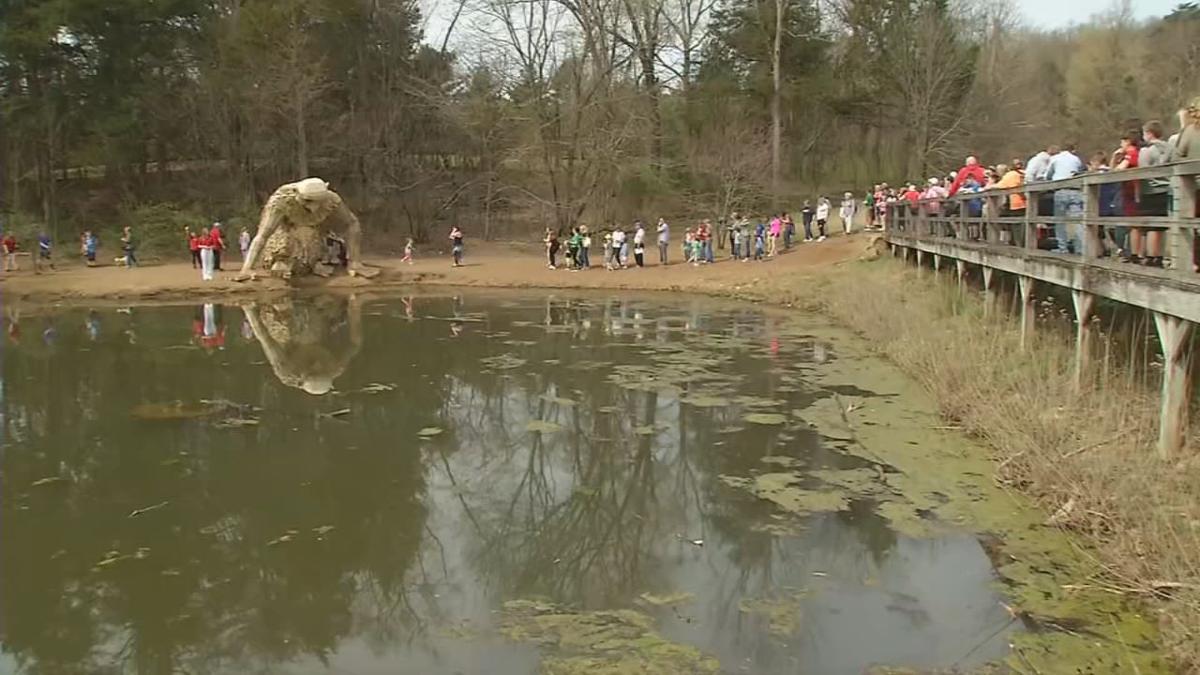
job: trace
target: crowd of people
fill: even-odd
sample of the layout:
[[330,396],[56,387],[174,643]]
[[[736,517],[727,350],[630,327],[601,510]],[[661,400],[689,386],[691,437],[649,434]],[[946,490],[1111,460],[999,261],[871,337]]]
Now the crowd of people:
[[[652,233],[643,221],[637,220],[628,229],[615,224],[594,234],[587,225],[575,226],[565,240],[552,228],[546,228],[543,238],[547,269],[587,270],[592,268],[592,251],[598,247],[602,258],[602,268],[609,271],[644,267],[646,263],[645,250],[651,236],[656,246],[660,265],[671,264],[671,227],[664,218],[659,218]],[[755,218],[735,211],[722,227],[715,227],[708,218],[685,230],[680,241],[680,258],[684,263],[699,266],[716,262],[715,248],[727,244],[728,258],[740,262],[769,260],[790,249],[797,243],[797,225],[790,212],[782,211]],[[828,228],[835,213],[831,200],[821,195],[814,206],[806,200],[799,214],[805,243],[824,242],[828,236]],[[844,233],[851,234],[859,210],[858,203],[852,193],[846,192],[836,213]]]
[[[1015,190],[999,201],[999,213],[992,213],[993,205],[985,198],[945,201],[956,194],[979,194],[994,189],[1014,189],[1030,183],[1062,180],[1092,173],[1102,173],[1200,159],[1200,96],[1178,112],[1178,131],[1167,137],[1162,121],[1150,120],[1124,133],[1113,150],[1093,152],[1086,161],[1073,143],[1051,144],[1026,160],[1016,158],[1007,163],[985,166],[974,156],[967,157],[962,167],[944,177],[933,176],[922,184],[911,182],[899,189],[884,183],[875,185],[864,201],[869,225],[906,227],[905,216],[923,213],[933,217],[951,215],[962,205],[968,217],[1024,217],[1030,206],[1024,193]],[[1054,217],[1055,223],[1039,225],[1037,247],[1060,253],[1082,254],[1087,234],[1083,225],[1064,222],[1083,217],[1085,204],[1083,190],[1071,187],[1041,193],[1032,215]],[[1121,218],[1164,217],[1170,214],[1171,186],[1166,178],[1102,184],[1099,194],[1098,215],[1119,222]],[[1130,224],[1103,226],[1098,255],[1153,267],[1164,267],[1165,228]],[[979,225],[970,224],[964,233],[947,230],[945,235],[979,239]],[[1011,228],[1004,233],[1010,237],[1020,230]]]

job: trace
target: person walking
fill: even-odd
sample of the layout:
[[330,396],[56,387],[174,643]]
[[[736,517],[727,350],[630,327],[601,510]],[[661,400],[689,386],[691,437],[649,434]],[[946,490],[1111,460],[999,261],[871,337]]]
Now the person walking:
[[634,235],[633,242],[635,262],[638,268],[644,267],[644,250],[645,228],[640,220],[635,222],[636,229]]
[[199,242],[200,238],[196,233],[185,227],[185,236],[190,254],[193,269],[199,269],[202,267]]
[[252,242],[252,238],[247,229],[243,229],[239,236],[239,247],[243,263],[248,257],[249,250]]
[[814,215],[814,211],[809,201],[805,199],[801,212],[803,228],[805,235],[804,242],[813,242],[814,240],[812,227]]
[[551,228],[546,228],[544,237],[544,241],[547,252],[548,263],[547,267],[552,270],[556,269],[556,257],[560,246],[557,235]]
[[839,214],[843,226],[844,234],[851,235],[853,223],[857,208],[857,202],[851,192],[844,192],[843,199],[840,207]]
[[136,257],[136,239],[130,226],[124,226],[121,241],[122,249],[125,265],[128,270],[139,265]]
[[669,230],[669,226],[665,219],[660,217],[658,220],[657,231],[657,242],[659,254],[659,263],[662,265],[668,265]]
[[222,236],[221,222],[214,222],[209,233],[210,243],[213,248],[213,253],[214,263],[213,267],[215,271],[222,271],[221,265],[222,253],[225,247],[225,243]]
[[88,267],[94,267],[96,263],[96,257],[98,246],[98,238],[90,229],[84,232],[83,241],[83,253]]
[[585,224],[579,228],[581,238],[579,252],[579,267],[582,269],[590,269],[590,250],[592,241],[589,229]]
[[203,233],[198,237],[198,247],[201,264],[200,266],[202,278],[202,281],[210,281],[214,279],[215,273],[215,251],[214,242],[211,231]]
[[401,260],[402,263],[413,264],[414,260],[413,256],[415,248],[414,238],[408,237],[404,249],[404,254]]
[[4,272],[19,271],[17,260],[17,253],[19,249],[19,245],[16,239],[11,232],[7,232],[0,244],[3,250],[5,264],[4,265]]
[[825,241],[827,234],[826,226],[831,210],[831,201],[823,195],[819,197],[815,217],[817,222],[818,234],[818,242]]
[[627,235],[619,226],[612,232],[612,238],[613,258],[614,268],[624,268],[627,261]]
[[453,267],[458,267],[462,266],[464,250],[464,235],[461,229],[456,225],[451,228],[449,236],[452,246]]
[[34,272],[40,274],[43,267],[47,267],[52,271],[54,267],[52,260],[52,242],[51,237],[45,232],[41,232],[37,238],[38,244],[37,256],[34,261]]

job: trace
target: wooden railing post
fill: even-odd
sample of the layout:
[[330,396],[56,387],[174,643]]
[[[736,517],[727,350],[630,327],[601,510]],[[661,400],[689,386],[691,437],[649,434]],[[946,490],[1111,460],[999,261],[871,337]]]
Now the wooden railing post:
[[1083,197],[1084,205],[1082,222],[1079,226],[1082,230],[1081,244],[1082,248],[1081,255],[1085,260],[1099,258],[1103,252],[1102,237],[1100,233],[1100,194],[1101,184],[1089,182],[1085,178],[1083,190]]
[[1193,256],[1195,232],[1180,223],[1179,218],[1191,218],[1196,216],[1197,188],[1197,180],[1195,175],[1176,174],[1170,178],[1171,182],[1169,214],[1172,220],[1168,230],[1165,255],[1172,261],[1173,273],[1178,276],[1195,277],[1194,267],[1197,263]]
[[1033,250],[1037,250],[1037,217],[1041,215],[1039,209],[1039,193],[1027,189],[1025,192],[1026,199],[1025,220],[1024,227],[1025,235],[1024,248]]

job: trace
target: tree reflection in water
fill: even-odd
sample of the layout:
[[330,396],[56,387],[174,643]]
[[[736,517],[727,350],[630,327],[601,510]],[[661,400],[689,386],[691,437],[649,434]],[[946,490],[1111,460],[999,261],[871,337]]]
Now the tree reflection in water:
[[[708,305],[563,298],[510,302],[501,298],[415,298],[367,303],[356,297],[292,297],[243,307],[247,330],[208,350],[186,342],[189,309],[161,309],[103,316],[104,331],[64,332],[53,350],[35,341],[6,353],[0,579],[3,650],[30,672],[244,672],[289,663],[299,672],[323,669],[322,663],[391,661],[434,672],[477,647],[497,672],[506,672],[502,643],[473,644],[467,635],[490,624],[492,612],[506,599],[539,596],[588,609],[631,605],[642,592],[691,591],[696,601],[663,617],[671,634],[738,662],[752,656],[768,672],[830,661],[829,614],[862,615],[856,604],[893,602],[869,591],[816,593],[811,572],[830,571],[863,579],[910,572],[896,552],[905,547],[866,503],[798,522],[790,535],[758,526],[777,522],[770,504],[730,492],[718,477],[759,472],[763,456],[790,455],[810,466],[842,466],[848,460],[807,428],[746,425],[742,415],[765,406],[785,412],[831,394],[804,378],[815,354],[834,360],[837,352],[823,342],[789,336],[744,307],[714,313]],[[811,589],[799,634],[785,646],[742,608],[743,601]],[[144,403],[203,400],[236,403],[240,426],[214,416],[167,420],[134,420],[129,411]],[[877,625],[921,642],[946,626],[920,627],[921,607],[901,606]],[[964,561],[963,551],[920,554],[921,564]],[[84,327],[102,319],[81,313],[56,323]],[[981,586],[952,589],[990,603],[991,591]],[[690,405],[682,398],[727,397],[725,405]]]

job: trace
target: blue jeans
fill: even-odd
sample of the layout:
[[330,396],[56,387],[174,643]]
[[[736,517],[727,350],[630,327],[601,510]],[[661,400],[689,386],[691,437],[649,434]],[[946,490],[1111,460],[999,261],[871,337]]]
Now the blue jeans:
[[812,224],[812,220],[805,220],[804,225],[805,240],[809,240],[813,239]]
[[589,250],[587,247],[580,247],[578,254],[577,261],[580,268],[586,268],[590,267]]
[[703,242],[703,252],[704,260],[710,263],[715,262],[712,239],[708,239]]
[[[1083,199],[1082,192],[1077,189],[1062,189],[1054,192],[1054,214],[1056,218],[1071,217],[1080,219],[1083,215]],[[1083,231],[1084,227],[1082,223],[1061,223],[1055,223],[1056,252],[1067,253],[1069,247],[1077,254],[1082,254],[1083,250],[1082,246],[1084,238]]]
[[138,266],[138,262],[135,255],[135,251],[132,249],[127,249],[124,251],[127,269]]
[[788,225],[790,226],[785,227],[784,234],[784,239],[785,249],[790,249],[792,245],[792,241],[794,230],[794,226]]
[[731,244],[732,258],[736,260],[740,258],[741,248],[740,242],[735,241]]

